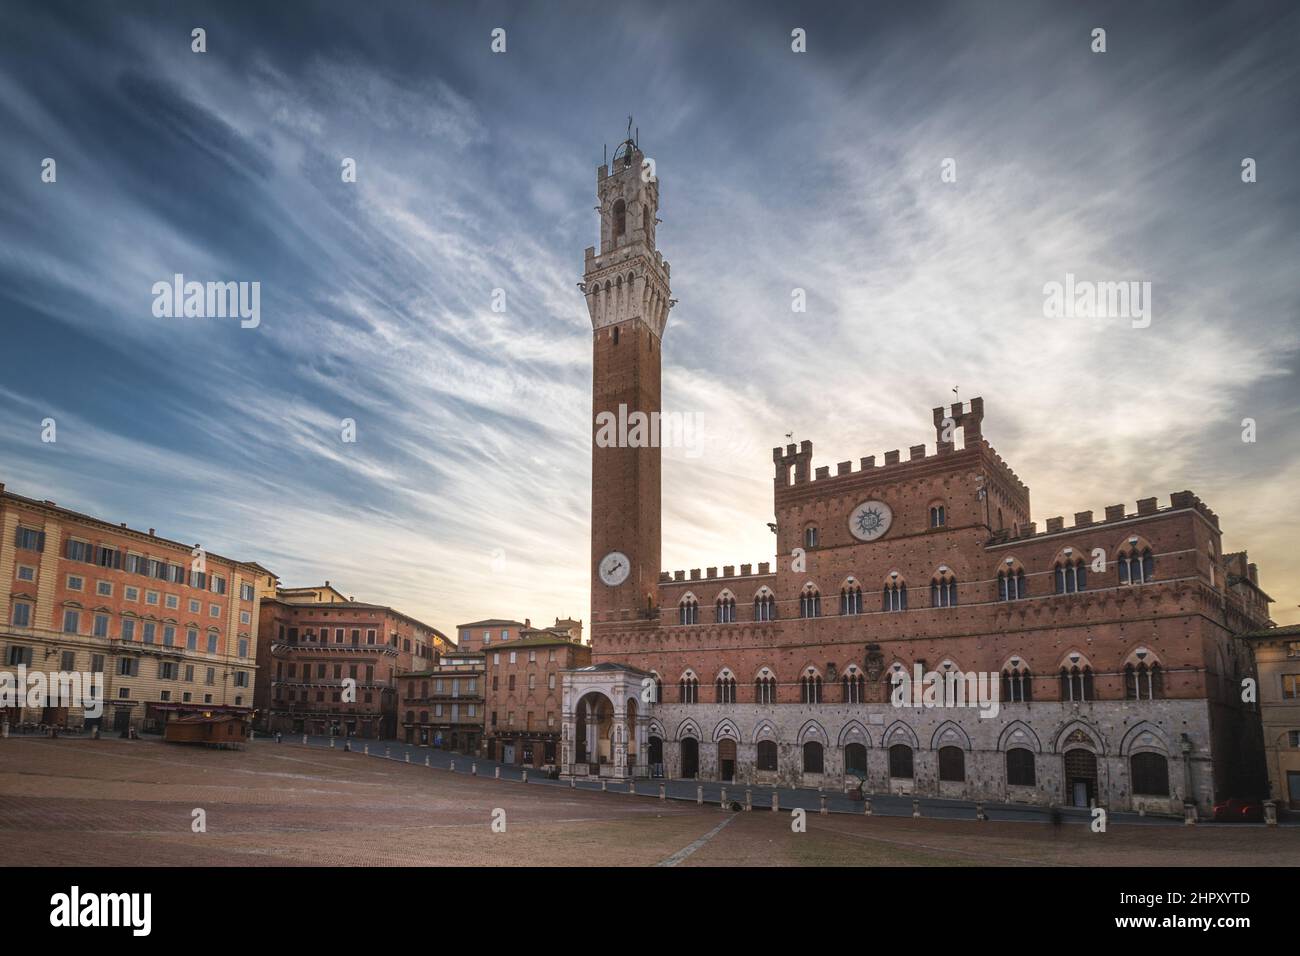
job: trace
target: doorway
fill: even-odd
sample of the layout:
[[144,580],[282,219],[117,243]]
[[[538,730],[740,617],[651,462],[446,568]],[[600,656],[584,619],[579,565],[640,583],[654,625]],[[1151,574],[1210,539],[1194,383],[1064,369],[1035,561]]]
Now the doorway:
[[1066,785],[1066,795],[1069,805],[1077,807],[1089,807],[1097,795],[1097,767],[1095,754],[1090,751],[1079,749],[1066,751],[1064,758]]
[[115,732],[125,733],[130,728],[130,722],[131,712],[129,708],[119,707],[115,709],[113,728]]
[[699,763],[698,741],[694,738],[686,738],[681,741],[680,747],[681,753],[681,777],[691,779],[698,777]]
[[721,781],[728,782],[733,781],[735,777],[736,751],[736,742],[728,737],[719,742],[718,750],[719,762],[719,776]]

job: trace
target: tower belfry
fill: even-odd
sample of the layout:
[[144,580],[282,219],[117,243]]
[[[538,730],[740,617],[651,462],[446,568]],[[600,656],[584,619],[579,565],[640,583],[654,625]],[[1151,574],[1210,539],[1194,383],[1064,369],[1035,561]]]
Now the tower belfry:
[[617,622],[656,626],[660,553],[661,462],[659,445],[628,439],[623,428],[611,444],[609,428],[601,429],[601,421],[657,418],[661,410],[661,342],[670,309],[670,267],[655,247],[660,183],[631,133],[613,153],[612,161],[597,169],[600,245],[585,249],[584,291],[593,328],[592,515],[591,580],[593,647],[599,642],[601,629]]

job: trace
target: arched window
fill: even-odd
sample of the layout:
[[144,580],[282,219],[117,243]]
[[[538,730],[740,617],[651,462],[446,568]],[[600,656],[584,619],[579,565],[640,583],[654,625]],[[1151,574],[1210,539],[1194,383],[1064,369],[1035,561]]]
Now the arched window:
[[408,710],[406,714],[406,723],[415,723],[415,712],[412,710]]
[[1081,558],[1073,559],[1066,557],[1056,563],[1054,570],[1055,584],[1055,593],[1060,594],[1073,593],[1086,589],[1087,580],[1087,568],[1085,563]]
[[762,740],[757,743],[756,769],[760,771],[777,771],[777,746],[775,742],[770,740]]
[[867,751],[865,745],[858,743],[849,743],[844,748],[844,768],[846,772],[856,771],[864,776],[867,771]]
[[420,723],[427,723],[429,719],[428,712],[427,710],[422,710],[420,713]]
[[1117,558],[1119,584],[1143,584],[1152,581],[1154,577],[1154,557],[1149,547],[1143,547],[1140,552],[1135,542],[1121,550]]
[[1008,784],[1018,786],[1036,786],[1035,761],[1033,752],[1024,748],[1016,748],[1006,751],[1006,772]]
[[1006,568],[998,572],[998,598],[1001,602],[1021,599],[1027,596],[1027,584],[1023,569],[1014,569]]
[[865,702],[865,677],[854,666],[842,676],[842,702],[858,704]]
[[931,607],[951,607],[957,605],[957,583],[955,577],[950,572],[942,571],[931,581]]
[[715,699],[718,704],[736,704],[736,682],[733,676],[728,672],[721,675],[715,680]]
[[1027,703],[1032,701],[1032,675],[1026,666],[1017,665],[1013,663],[1004,668],[1002,675],[1002,701],[1010,703]]
[[810,739],[803,746],[803,773],[823,774],[824,758],[824,749],[822,743]]
[[421,682],[421,698],[428,698],[429,694],[429,684],[427,680]]
[[1158,662],[1147,663],[1143,661],[1135,665],[1131,663],[1125,665],[1124,671],[1125,689],[1125,698],[1131,700],[1153,700],[1163,696],[1162,677],[1161,669]]
[[913,777],[913,752],[911,747],[905,744],[894,744],[889,749],[889,774],[891,778],[909,779]]
[[679,681],[679,699],[681,703],[692,704],[698,703],[698,690],[699,684],[698,679],[689,674],[682,677]]
[[655,673],[654,678],[655,697],[652,703],[657,703],[664,702],[663,689],[662,681],[659,675]]
[[947,746],[939,748],[939,780],[946,782],[964,782],[965,778],[964,765],[964,752],[960,747]]
[[804,529],[804,548],[811,549],[818,547],[819,537],[819,530],[817,526],[810,526]]
[[821,604],[819,591],[813,585],[806,585],[800,596],[800,618],[811,618],[821,616]]
[[901,611],[907,609],[907,589],[906,584],[898,580],[892,580],[883,587],[882,611]]
[[764,591],[754,598],[754,620],[762,622],[773,621],[776,617],[776,604],[774,595],[769,591]]
[[615,203],[613,209],[613,238],[616,239],[624,235],[626,231],[626,205],[624,200],[620,198]]
[[1093,672],[1090,666],[1085,664],[1081,669],[1077,664],[1067,669],[1064,665],[1060,671],[1061,691],[1061,700],[1066,701],[1089,701],[1095,699],[1093,681]]
[[1132,785],[1132,791],[1135,795],[1158,796],[1169,796],[1169,777],[1167,761],[1163,755],[1151,752],[1142,752],[1131,755],[1130,766]]
[[855,584],[849,584],[840,591],[840,615],[854,615],[861,614],[863,610],[861,588]]
[[682,599],[679,605],[679,625],[689,625],[698,624],[699,620],[699,612],[698,603],[694,597],[688,595]]
[[929,507],[930,527],[937,528],[945,526],[946,520],[945,506],[941,504],[936,504]]
[[775,677],[766,672],[758,677],[755,682],[755,699],[758,704],[775,704],[777,699],[777,683]]
[[801,677],[801,703],[822,703],[822,678],[811,672]]
[[718,623],[735,623],[735,598],[729,595],[725,595],[718,598],[715,604],[715,621]]

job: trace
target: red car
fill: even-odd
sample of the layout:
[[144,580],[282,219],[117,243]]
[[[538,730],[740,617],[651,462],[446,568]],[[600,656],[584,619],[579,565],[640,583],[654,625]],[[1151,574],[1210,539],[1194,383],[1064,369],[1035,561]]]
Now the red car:
[[1215,822],[1263,822],[1264,817],[1262,804],[1256,801],[1233,798],[1214,805],[1213,810],[1213,818]]

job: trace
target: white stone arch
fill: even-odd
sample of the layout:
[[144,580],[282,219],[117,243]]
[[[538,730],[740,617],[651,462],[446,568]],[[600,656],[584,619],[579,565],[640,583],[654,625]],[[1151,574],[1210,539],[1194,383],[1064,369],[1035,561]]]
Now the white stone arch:
[[754,676],[754,680],[770,678],[776,678],[776,673],[769,665],[763,664],[756,672]]
[[868,748],[874,747],[870,733],[862,723],[855,719],[851,719],[842,727],[837,740],[837,746],[842,748],[852,743],[859,743]]
[[705,739],[699,728],[697,722],[692,717],[686,717],[677,727],[674,739],[679,742],[687,738],[693,738],[699,741]]
[[946,720],[934,730],[930,743],[930,749],[936,751],[943,746],[957,746],[968,752],[972,749],[969,736],[959,724],[952,720]]
[[998,739],[997,749],[1003,752],[1013,749],[1028,749],[1036,753],[1042,753],[1042,745],[1039,738],[1030,725],[1021,720],[1016,720],[1004,727]]
[[1144,720],[1127,730],[1120,743],[1119,750],[1120,755],[1127,758],[1136,753],[1155,752],[1169,759],[1172,755],[1166,734],[1152,722]]
[[771,588],[766,585],[762,585],[754,593],[754,598],[755,600],[771,595],[775,595]]
[[1079,747],[1092,750],[1098,757],[1107,755],[1103,737],[1097,729],[1082,719],[1076,718],[1065,723],[1053,738],[1053,753],[1064,753],[1066,749]]
[[718,723],[713,732],[712,739],[715,743],[728,738],[733,740],[738,744],[743,742],[740,732],[736,724],[729,718],[725,718]]
[[688,590],[679,597],[679,606],[684,603],[689,602],[699,603],[697,596],[690,590]]
[[886,749],[896,744],[908,744],[914,751],[919,749],[919,741],[915,732],[908,724],[901,720],[897,720],[888,727],[882,737],[882,748]]
[[815,741],[825,746],[829,744],[830,738],[822,725],[817,720],[813,719],[805,722],[798,732],[797,743],[801,748],[807,741]]
[[716,607],[718,602],[725,600],[730,600],[735,601],[736,599],[734,592],[729,587],[725,587],[716,595],[714,603]]
[[1063,655],[1057,665],[1056,674],[1062,669],[1069,671],[1076,666],[1082,671],[1086,668],[1091,668],[1095,675],[1096,669],[1086,654],[1077,648],[1072,648]]
[[755,726],[753,737],[754,742],[766,740],[774,742],[778,742],[780,738],[775,724],[771,719],[763,718]]
[[648,725],[648,736],[657,736],[662,740],[667,738],[666,732],[662,724],[658,718],[650,718]]
[[698,676],[691,667],[687,667],[678,678],[679,682],[683,680],[694,680],[698,681]]
[[728,679],[735,680],[736,676],[729,666],[723,665],[714,678],[715,682],[718,680],[724,680]]

